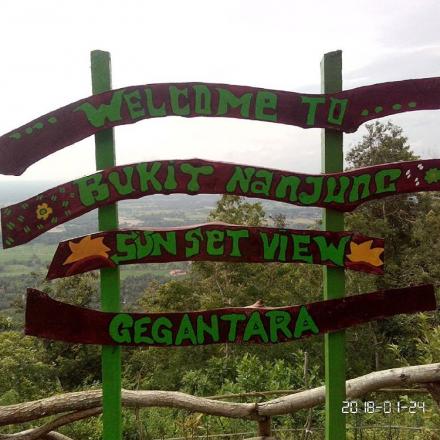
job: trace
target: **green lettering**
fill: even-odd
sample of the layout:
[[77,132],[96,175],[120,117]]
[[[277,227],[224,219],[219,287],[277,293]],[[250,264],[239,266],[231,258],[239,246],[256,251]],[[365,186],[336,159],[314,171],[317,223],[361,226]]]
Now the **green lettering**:
[[296,234],[292,234],[293,244],[293,251],[292,260],[303,261],[307,263],[313,263],[313,258],[310,252],[310,247],[309,249],[310,241],[310,236],[308,235]]
[[187,339],[190,341],[191,345],[196,345],[197,343],[196,336],[190,319],[188,314],[184,314],[180,324],[178,332],[176,336],[175,343],[176,346],[182,345],[182,342]]
[[238,322],[246,320],[246,315],[244,314],[238,314],[234,313],[232,314],[227,314],[220,317],[221,320],[230,322],[230,325],[228,335],[228,341],[231,342],[235,342],[237,335],[238,326]]
[[301,306],[296,322],[295,326],[294,335],[295,338],[300,338],[306,331],[310,331],[314,334],[318,334],[319,330],[315,322],[309,313],[305,306]]
[[137,235],[135,240],[137,253],[137,260],[144,258],[152,254],[154,243],[154,237],[153,239],[155,233],[152,231],[143,231],[143,233]]
[[268,336],[261,320],[260,313],[255,310],[250,316],[245,328],[243,339],[243,342],[248,342],[251,337],[255,336],[259,336],[263,342],[268,342]]
[[[145,113],[142,107],[140,100],[141,99],[140,94],[138,90],[133,91],[127,94],[124,94],[124,98],[126,102],[130,115],[132,119],[136,119],[140,117],[145,116]],[[134,97],[135,101],[132,101]]]
[[309,104],[306,122],[307,125],[314,125],[315,122],[316,112],[318,104],[324,104],[325,102],[325,97],[314,96],[302,96],[301,99],[302,104]]
[[218,104],[217,115],[223,115],[229,112],[229,107],[235,108],[240,107],[240,115],[245,118],[249,118],[249,113],[250,105],[252,97],[252,93],[245,93],[240,98],[236,97],[233,93],[226,89],[217,88],[219,95],[219,102]]
[[[224,252],[224,244],[223,246],[224,238],[224,231],[218,230],[212,230],[210,231],[206,231],[207,241],[207,252],[209,255],[216,256],[222,256]],[[218,243],[222,243],[220,246],[216,247],[215,244]]]
[[[349,195],[349,202],[353,202],[362,199],[364,199],[370,196],[370,191],[369,189],[371,178],[370,174],[362,174],[364,175],[353,176],[353,185]],[[362,193],[363,194],[359,195],[361,184],[362,186]]]
[[386,170],[382,170],[378,171],[375,175],[376,190],[376,194],[387,192],[396,192],[396,186],[394,182],[400,177],[401,173],[401,169],[388,169]]
[[103,201],[108,199],[110,195],[109,189],[107,184],[102,183],[102,179],[103,177],[101,173],[97,173],[90,176],[88,176],[75,180],[73,183],[77,185],[81,203],[85,206],[88,207],[93,205],[97,202]]
[[219,334],[218,317],[215,315],[211,315],[210,320],[211,321],[210,325],[206,324],[203,319],[202,314],[197,317],[197,340],[198,344],[203,344],[205,341],[205,333],[208,333],[211,337],[213,342],[219,342]]
[[156,108],[154,105],[154,102],[152,93],[152,89],[148,88],[144,90],[146,95],[147,101],[147,106],[148,112],[151,117],[158,117],[165,116],[166,114],[165,105],[163,102],[161,106]]
[[192,246],[190,247],[186,247],[185,250],[185,254],[187,258],[191,257],[200,253],[200,241],[204,239],[203,238],[202,233],[200,228],[195,229],[187,231],[185,234],[185,240],[188,242],[192,242]]
[[305,180],[306,183],[313,185],[313,190],[312,195],[302,191],[299,195],[300,200],[304,205],[308,205],[316,203],[320,198],[322,189],[323,177],[321,176],[307,176]]
[[340,238],[336,248],[333,243],[328,244],[326,237],[322,236],[317,236],[312,238],[313,240],[318,246],[322,262],[327,261],[332,261],[335,265],[343,267],[344,263],[345,251],[347,244],[351,239],[351,237],[347,236]]
[[279,199],[284,199],[287,195],[289,189],[289,201],[297,201],[297,193],[300,182],[301,184],[301,179],[296,176],[282,176],[276,188],[275,196]]
[[145,192],[149,191],[149,184],[150,182],[154,189],[157,192],[162,190],[162,186],[156,177],[156,173],[157,174],[161,168],[162,164],[161,162],[154,162],[148,170],[148,163],[141,163],[136,165],[136,168],[139,175],[140,187],[141,191]]
[[[255,115],[256,119],[261,120],[275,122],[277,121],[277,115],[276,111],[277,103],[277,95],[273,93],[265,91],[259,91],[256,96],[256,102]],[[275,111],[270,113],[265,113],[266,109]]]
[[188,103],[181,108],[179,101],[180,96],[185,96],[183,97],[188,98],[188,89],[186,88],[182,89],[178,89],[178,88],[174,86],[170,86],[169,89],[171,105],[172,112],[176,115],[183,116],[188,116],[190,113],[190,107]]
[[118,171],[113,171],[109,174],[108,178],[110,182],[114,187],[118,193],[120,195],[124,196],[132,193],[134,190],[132,183],[133,167],[129,166],[123,167],[123,172],[125,175],[125,179],[126,183],[124,184],[121,183],[121,176]]
[[172,255],[176,255],[177,252],[176,233],[175,231],[169,231],[165,233],[165,239],[160,232],[156,232],[152,235],[153,241],[153,250],[151,254],[153,256],[162,256],[162,250],[165,250],[168,254]]
[[134,330],[134,342],[137,344],[154,344],[153,340],[150,338],[144,335],[147,330],[147,324],[151,323],[151,318],[147,317],[143,317],[135,321]]
[[274,233],[269,243],[269,238],[268,234],[264,232],[260,232],[260,236],[263,243],[263,256],[265,260],[275,260],[275,253],[279,246],[280,240],[280,236],[278,233]]
[[[348,102],[348,99],[339,99],[330,97],[330,106],[328,116],[328,122],[332,124],[341,125],[343,121]],[[335,117],[335,113],[337,114]]]
[[125,90],[120,90],[113,93],[112,95],[110,104],[101,104],[97,110],[90,102],[86,102],[74,109],[75,112],[80,110],[84,112],[88,120],[94,127],[98,128],[102,127],[106,124],[107,118],[109,122],[115,122],[121,120],[121,113],[122,97]]
[[[346,176],[341,176],[337,179],[338,178],[332,176],[327,178],[327,194],[324,200],[326,202],[331,203],[331,202],[343,204],[345,202],[344,197],[345,193],[348,188],[350,183],[350,179]],[[339,184],[339,190],[337,194],[335,193],[335,189]]]
[[254,181],[251,185],[251,191],[255,194],[263,194],[267,196],[269,196],[270,188],[273,176],[273,173],[269,171],[263,170],[259,170],[255,173],[255,177],[263,179],[262,181]]
[[270,341],[274,343],[278,342],[278,332],[281,331],[288,339],[292,338],[292,333],[288,327],[290,323],[292,318],[290,313],[286,311],[278,310],[273,310],[265,313],[265,316],[269,318],[270,326]]
[[226,186],[226,192],[232,193],[236,192],[237,185],[239,185],[242,192],[247,193],[248,192],[252,177],[255,172],[255,168],[249,167],[243,169],[242,167],[236,166],[234,172],[234,173],[228,182]]
[[249,231],[247,230],[229,230],[229,228],[226,232],[227,236],[230,237],[232,242],[230,256],[234,256],[235,257],[243,255],[240,253],[239,241],[242,238],[248,238],[249,236]]
[[214,169],[211,165],[203,166],[193,166],[189,163],[185,163],[180,166],[180,168],[183,173],[191,175],[191,179],[188,183],[187,188],[189,192],[195,192],[200,190],[200,186],[198,180],[199,175],[204,175],[206,176],[214,174]]
[[164,317],[159,317],[153,322],[151,332],[152,337],[155,343],[159,344],[170,345],[172,344],[172,322],[168,318]]
[[195,92],[195,113],[202,115],[210,115],[212,111],[211,108],[211,93],[209,89],[206,85],[194,85],[193,88]]
[[288,240],[287,236],[283,235],[281,235],[280,238],[280,248],[278,258],[279,261],[286,261],[286,252],[287,248]]
[[109,333],[112,339],[117,343],[131,343],[131,336],[129,330],[133,325],[133,319],[130,315],[126,314],[118,314],[114,316],[109,325]]
[[164,188],[167,190],[175,190],[177,187],[177,182],[175,178],[175,170],[174,165],[171,164],[167,166],[167,176],[164,184]]
[[116,246],[117,254],[111,255],[111,260],[116,264],[125,261],[135,261],[137,258],[137,247],[133,241],[138,238],[138,234],[135,232],[124,233],[122,232],[116,234]]

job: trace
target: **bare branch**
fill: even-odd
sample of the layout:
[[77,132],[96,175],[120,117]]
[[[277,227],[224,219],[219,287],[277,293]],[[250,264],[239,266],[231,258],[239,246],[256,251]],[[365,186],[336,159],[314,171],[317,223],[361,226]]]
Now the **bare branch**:
[[[381,388],[402,385],[407,386],[411,384],[422,383],[428,383],[438,381],[440,377],[440,363],[422,365],[392,369],[375,372],[350,380],[346,382],[346,388],[347,398],[354,399]],[[325,399],[325,386],[313,389],[258,404],[258,413],[261,415],[271,416],[288,414],[296,411],[302,409],[310,408],[324,403]]]
[[71,438],[57,432],[52,431],[45,435],[46,436],[41,437],[41,440],[73,440]]
[[[261,403],[241,403],[223,402],[212,399],[193,396],[179,392],[157,391],[136,391],[122,390],[122,405],[131,408],[162,407],[178,408],[211,415],[262,421],[267,417],[291,413],[301,409],[310,408],[324,403],[325,391],[323,386],[317,388],[300,392]],[[46,437],[50,431],[71,421],[97,414],[101,411],[101,390],[92,390],[55,396],[45,399],[8,406],[0,407],[0,425],[14,424],[21,423],[60,413],[73,412],[33,430],[29,430],[28,433],[39,429],[40,437],[44,431]],[[346,382],[347,398],[356,398],[385,387],[408,386],[416,384],[429,384],[440,381],[440,363],[378,371]],[[35,439],[39,437],[21,437],[0,436],[0,439],[13,438],[23,440]]]
[[52,430],[79,420],[98,415],[102,412],[102,407],[98,407],[87,410],[66,414],[39,427],[13,434],[0,434],[0,439],[3,440],[9,439],[20,440],[35,440],[43,438],[61,440],[69,438],[61,434],[52,432]]

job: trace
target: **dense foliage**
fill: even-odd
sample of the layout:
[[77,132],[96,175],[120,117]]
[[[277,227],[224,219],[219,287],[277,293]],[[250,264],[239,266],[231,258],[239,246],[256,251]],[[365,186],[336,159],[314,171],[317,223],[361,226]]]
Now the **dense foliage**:
[[[123,387],[133,389],[177,390],[202,396],[251,393],[257,391],[294,390],[318,386],[323,383],[323,338],[316,337],[289,344],[249,346],[229,345],[165,349],[126,349],[123,354]],[[147,285],[137,305],[128,301],[125,307],[130,310],[171,311],[250,305],[261,299],[268,306],[299,304],[321,299],[322,268],[310,265],[202,263],[198,262],[191,265],[186,277],[166,282],[142,278],[130,281],[132,288]],[[383,278],[347,271],[347,291],[356,294],[381,288],[403,286],[427,282],[436,283],[440,275],[440,203],[435,193],[394,197],[368,203],[346,216],[346,229],[386,238],[386,273]],[[18,323],[7,313],[0,316],[0,404],[5,405],[69,391],[99,386],[100,376],[99,348],[43,341],[21,336]],[[396,317],[347,330],[347,376],[354,377],[379,369],[440,361],[440,321],[437,313]],[[185,413],[177,410],[150,409],[139,412],[124,411],[125,440],[245,432],[249,438],[255,433],[255,423]],[[400,128],[389,124],[376,123],[367,125],[367,135],[345,157],[350,168],[417,158],[411,150]],[[350,416],[351,434],[355,437],[356,427],[371,425],[425,427],[419,431],[402,431],[399,438],[440,439],[440,433],[435,430],[440,421],[438,410],[427,394],[416,399],[425,401],[428,411],[423,414],[405,414]],[[284,215],[267,216],[261,204],[230,196],[223,196],[208,219],[247,225],[284,225]],[[98,307],[97,279],[91,274],[38,285],[55,298],[87,307]],[[301,411],[286,417],[276,418],[273,423],[281,438],[293,438],[293,433],[304,426],[320,435],[323,422],[323,409],[319,408],[312,411]],[[100,419],[91,419],[65,428],[63,432],[76,439],[100,439]],[[415,400],[411,394],[369,395],[368,400]],[[375,439],[390,439],[391,429],[374,430]],[[262,397],[242,396],[235,401],[259,401]],[[314,438],[303,432],[299,438]]]

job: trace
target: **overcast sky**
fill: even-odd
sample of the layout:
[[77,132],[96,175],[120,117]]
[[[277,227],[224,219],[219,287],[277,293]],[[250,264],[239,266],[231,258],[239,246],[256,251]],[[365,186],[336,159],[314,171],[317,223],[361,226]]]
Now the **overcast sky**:
[[[439,0],[357,1],[267,1],[251,0],[193,1],[119,1],[38,1],[2,0],[0,8],[1,69],[0,76],[2,108],[0,134],[5,133],[41,115],[91,94],[90,73],[90,51],[96,49],[111,51],[112,60],[113,88],[159,82],[197,81],[226,83],[300,92],[320,93],[320,61],[324,53],[339,49],[343,50],[343,69],[344,89],[387,81],[440,76],[440,4]],[[195,157],[271,167],[302,172],[320,172],[320,129],[304,129],[278,124],[220,118],[186,118],[168,117],[141,121],[135,124],[115,128],[118,164],[159,159],[182,159]],[[34,164],[20,177],[0,176],[0,181],[39,180],[71,180],[94,171],[94,145],[92,137],[64,149]],[[420,111],[384,118],[402,126],[414,150],[424,158],[440,157],[440,111]],[[345,152],[360,139],[366,130],[361,127],[356,134],[344,135]]]

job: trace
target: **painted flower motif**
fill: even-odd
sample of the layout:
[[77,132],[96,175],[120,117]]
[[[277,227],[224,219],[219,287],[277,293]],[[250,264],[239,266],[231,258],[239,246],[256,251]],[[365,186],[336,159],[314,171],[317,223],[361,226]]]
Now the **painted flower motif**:
[[440,181],[440,170],[436,168],[432,168],[428,170],[427,169],[424,180],[429,184],[436,183]]
[[49,207],[47,203],[42,203],[41,205],[37,205],[36,213],[37,219],[42,220],[47,220],[50,215],[51,215],[53,211],[51,207]]

